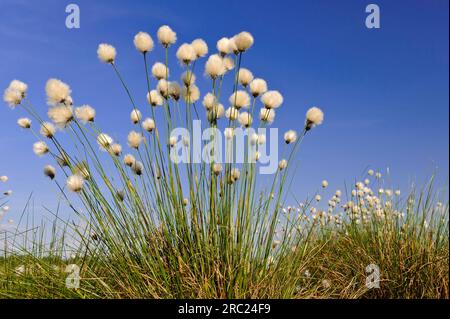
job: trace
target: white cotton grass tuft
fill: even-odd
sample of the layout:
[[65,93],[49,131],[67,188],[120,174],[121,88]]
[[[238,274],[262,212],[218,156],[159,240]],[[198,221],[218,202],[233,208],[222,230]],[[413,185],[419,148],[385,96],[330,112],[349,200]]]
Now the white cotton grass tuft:
[[164,64],[160,62],[157,62],[153,64],[151,71],[153,76],[158,80],[163,79],[167,79],[169,75],[169,68]]
[[206,110],[211,110],[214,106],[218,104],[218,103],[217,99],[215,95],[211,93],[207,93],[204,97],[202,103]]
[[142,134],[135,131],[131,131],[128,135],[127,139],[128,143],[128,145],[132,148],[138,149],[140,144],[141,143],[143,138]]
[[224,74],[225,74],[226,71],[223,59],[219,55],[215,54],[212,54],[208,59],[205,65],[205,73],[213,79],[215,79],[220,76]]
[[283,97],[278,91],[274,90],[270,91],[268,91],[264,93],[261,97],[261,101],[263,104],[265,108],[269,109],[278,108],[283,102]]
[[312,107],[307,111],[306,116],[305,124],[305,128],[307,131],[316,126],[322,124],[324,117],[324,115],[322,111],[317,107]]
[[94,122],[95,117],[96,113],[95,109],[88,105],[82,105],[82,106],[75,108],[75,115],[78,119],[84,123],[93,122]]
[[276,114],[274,109],[271,109],[261,108],[260,113],[260,119],[261,121],[269,123],[269,124],[273,122]]
[[139,123],[142,117],[141,112],[139,110],[135,109],[131,111],[130,115],[130,119],[133,124],[135,124]]
[[264,93],[268,90],[267,84],[265,80],[259,78],[255,78],[255,79],[251,81],[249,85],[251,94],[254,96],[252,97],[257,97]]
[[225,55],[231,53],[230,39],[225,37],[223,37],[217,41],[216,47],[220,54],[224,56]]
[[51,123],[47,122],[43,122],[41,125],[40,130],[40,134],[45,137],[47,138],[51,138],[55,135],[56,131],[56,130],[55,126]]
[[176,101],[178,101],[181,95],[181,90],[180,86],[177,82],[173,81],[171,82],[169,82],[169,93],[170,97],[171,97]]
[[121,145],[117,143],[112,143],[114,144],[111,144],[109,148],[109,152],[113,155],[118,156],[122,153],[122,147]]
[[207,111],[207,117],[209,122],[212,122],[217,120],[218,119],[222,118],[225,112],[224,108],[222,104],[215,104],[211,109]]
[[243,112],[239,114],[239,118],[238,119],[240,124],[245,127],[248,128],[252,123],[252,117],[250,113],[246,112]]
[[19,80],[15,80],[17,79],[11,81],[8,87],[10,89],[19,92],[22,97],[25,97],[28,87],[29,86],[25,83]]
[[132,167],[136,161],[135,157],[131,154],[126,154],[124,157],[123,162],[124,160],[124,164],[130,167]]
[[196,54],[197,58],[199,58],[205,56],[208,52],[208,47],[206,43],[203,39],[196,39],[191,42],[191,46],[192,46]]
[[284,135],[284,139],[286,144],[289,144],[295,142],[297,139],[297,133],[293,130],[288,130]]
[[174,147],[176,145],[177,141],[177,140],[176,136],[170,136],[169,141],[169,145],[170,147]]
[[231,182],[233,183],[237,181],[240,177],[240,170],[237,168],[233,168],[230,173]]
[[20,118],[17,120],[17,124],[22,128],[23,128],[27,129],[31,127],[31,120],[28,118]]
[[147,94],[147,100],[150,105],[155,107],[156,106],[161,106],[163,103],[163,98],[160,93],[156,90],[152,90],[148,93]]
[[133,41],[135,46],[138,51],[142,53],[146,53],[151,51],[153,50],[154,44],[153,40],[149,34],[145,32],[138,32],[135,36]]
[[195,73],[194,75],[191,71],[187,71],[182,74],[181,79],[184,85],[187,87],[191,86],[195,84],[196,78]]
[[253,44],[254,43],[254,39],[252,35],[248,32],[247,31],[243,31],[233,37],[232,41],[234,41],[234,44],[239,52],[244,52],[250,48]]
[[200,92],[199,88],[195,85],[193,85],[189,87],[183,87],[182,92],[182,96],[185,101],[189,104],[195,103],[200,97]]
[[21,103],[22,99],[22,95],[17,91],[10,88],[7,88],[4,92],[3,96],[3,100],[12,108],[14,108]]
[[187,65],[188,65],[197,58],[197,55],[192,45],[187,43],[183,43],[178,49],[176,53],[176,56],[181,63]]
[[177,39],[176,33],[168,26],[167,25],[163,25],[158,29],[157,34],[158,41],[166,48],[175,43]]
[[245,68],[240,68],[238,75],[238,79],[239,83],[245,87],[246,87],[250,84],[253,79],[253,75],[251,71]]
[[154,120],[150,118],[146,118],[142,123],[142,127],[145,131],[152,132],[155,128],[155,122]]
[[97,142],[101,149],[106,151],[110,147],[113,142],[113,139],[108,135],[104,133],[100,133],[97,137]]
[[71,92],[70,86],[58,79],[52,78],[46,82],[46,83],[45,89],[47,97],[48,103],[51,105],[55,105],[57,104],[66,102],[67,100],[71,101],[71,100],[70,96]]
[[327,188],[328,186],[329,185],[327,180],[323,180],[322,182],[322,186],[323,188]]
[[100,43],[98,47],[97,52],[98,57],[102,62],[107,63],[114,63],[116,56],[116,50],[112,45],[104,43]]
[[61,128],[65,128],[73,119],[73,108],[69,106],[52,106],[48,111],[48,116],[52,121],[54,124]]
[[33,144],[33,151],[36,155],[41,156],[45,155],[49,151],[48,147],[46,143],[42,141],[38,141]]
[[234,69],[235,65],[234,60],[229,57],[225,57],[221,60],[223,61],[223,65],[225,69],[225,72],[227,72],[233,69]]
[[84,182],[84,180],[81,176],[77,175],[72,175],[68,177],[66,183],[70,191],[75,192],[79,192],[82,190]]
[[242,90],[238,90],[230,95],[229,99],[229,103],[237,109],[246,108],[250,107],[250,97],[247,92]]
[[213,171],[216,176],[219,176],[217,175],[221,174],[222,170],[223,170],[222,165],[218,163],[214,163],[213,166]]
[[278,167],[280,171],[285,169],[287,166],[287,161],[284,159],[283,159],[279,161],[278,166]]
[[45,176],[49,177],[50,179],[54,179],[56,175],[56,169],[51,165],[46,165],[43,171]]
[[233,107],[229,107],[226,111],[226,116],[229,120],[233,121],[237,119],[238,119],[239,115],[239,110]]
[[159,93],[163,98],[168,99],[169,97],[169,82],[165,79],[160,79],[157,84],[157,88],[156,88]]
[[0,177],[0,181],[3,182],[7,182],[9,178],[7,177],[9,176],[3,175],[1,176]]
[[144,167],[142,162],[138,161],[136,161],[132,164],[131,168],[135,174],[139,176],[142,175]]

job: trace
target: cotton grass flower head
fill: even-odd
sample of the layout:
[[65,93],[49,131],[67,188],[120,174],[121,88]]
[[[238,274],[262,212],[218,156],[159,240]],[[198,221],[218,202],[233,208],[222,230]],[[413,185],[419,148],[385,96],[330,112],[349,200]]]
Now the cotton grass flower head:
[[48,103],[51,105],[55,105],[60,103],[64,103],[66,100],[70,98],[71,90],[69,86],[65,83],[58,79],[52,78],[51,77],[46,83],[45,89],[47,97]]
[[126,154],[124,157],[123,162],[124,160],[124,164],[130,167],[132,167],[132,166],[136,161],[135,157],[131,154]]
[[237,181],[240,177],[240,170],[237,168],[233,168],[230,173],[231,182],[233,183]]
[[306,116],[305,128],[307,131],[316,126],[322,124],[324,117],[324,115],[322,111],[317,107],[312,107],[307,111]]
[[84,179],[80,176],[76,175],[72,175],[68,177],[66,183],[70,191],[75,192],[79,192],[82,190],[84,182]]
[[278,91],[274,90],[270,91],[268,91],[264,93],[261,97],[261,101],[263,104],[265,108],[269,109],[278,108],[283,102],[283,97]]
[[233,52],[230,43],[230,39],[225,37],[223,37],[217,41],[216,47],[220,54],[224,56]]
[[261,108],[260,113],[260,119],[261,121],[269,123],[269,124],[273,122],[276,114],[274,109],[271,109]]
[[229,120],[233,121],[237,119],[238,119],[239,115],[239,110],[234,107],[229,107],[226,111],[226,116]]
[[155,122],[154,120],[150,118],[146,118],[142,123],[142,126],[144,130],[148,132],[152,132],[155,128]]
[[287,162],[285,159],[283,159],[279,161],[278,166],[278,167],[280,171],[285,169],[286,168],[288,163]]
[[160,43],[166,48],[175,43],[177,39],[176,33],[168,26],[167,25],[163,25],[158,29],[157,33],[157,37]]
[[120,155],[122,151],[122,147],[121,145],[117,143],[113,143],[109,148],[109,152],[113,155],[117,156],[121,156]]
[[167,99],[170,97],[169,92],[169,82],[165,79],[161,79],[160,81],[159,79],[157,86],[157,90],[163,98]]
[[101,149],[106,151],[110,147],[113,142],[113,139],[108,135],[104,133],[100,133],[97,137],[97,142]]
[[245,68],[240,68],[238,75],[238,79],[239,83],[245,87],[246,87],[250,84],[253,79],[253,75],[251,71]]
[[29,86],[25,83],[19,80],[12,80],[9,85],[8,88],[15,91],[19,92],[22,97],[25,97],[28,87]]
[[140,144],[141,143],[143,138],[141,134],[135,131],[131,131],[128,135],[127,139],[128,143],[128,145],[132,148],[138,149]]
[[56,175],[56,169],[51,165],[46,165],[43,171],[45,176],[49,177],[50,179],[54,179]]
[[135,109],[131,111],[130,115],[130,119],[133,124],[137,124],[141,120],[142,116],[140,111],[136,109]]
[[136,161],[132,164],[131,168],[135,174],[139,176],[142,175],[144,167],[142,162],[138,161]]
[[211,110],[214,106],[218,104],[218,103],[217,99],[215,95],[211,93],[207,93],[204,97],[202,103],[206,110]]
[[215,104],[211,109],[207,111],[207,117],[209,122],[213,122],[217,120],[218,119],[222,118],[225,112],[224,108],[222,104]]
[[197,55],[192,45],[187,43],[183,43],[178,49],[176,53],[176,56],[180,62],[181,63],[187,65],[188,65],[197,58]]
[[234,41],[234,44],[239,52],[244,52],[250,48],[253,44],[254,43],[254,39],[252,35],[248,32],[244,31],[233,37],[232,41]]
[[224,63],[222,57],[216,54],[214,54],[209,57],[205,65],[205,73],[213,79],[215,79],[220,76],[224,74],[226,71]]
[[0,177],[0,181],[3,182],[7,182],[9,178],[7,177],[9,176],[3,175],[1,176]]
[[169,68],[164,64],[160,62],[157,62],[153,64],[151,71],[152,71],[152,75],[158,80],[163,79],[167,79],[169,75]]
[[88,166],[86,162],[82,161],[83,162],[76,163],[74,166],[74,171],[75,175],[77,175],[81,177],[85,180],[90,179],[90,174]]
[[36,155],[41,156],[45,155],[49,151],[48,147],[46,143],[42,141],[38,141],[33,144],[33,150]]
[[173,81],[169,83],[169,93],[170,97],[171,97],[176,101],[178,101],[181,95],[181,89],[178,83]]
[[160,93],[156,90],[152,90],[148,93],[147,94],[147,100],[150,105],[154,107],[157,106],[161,106],[163,103],[163,98]]
[[135,36],[133,41],[135,46],[138,51],[142,53],[146,53],[152,51],[154,44],[153,40],[149,34],[145,32],[140,32],[135,35]]
[[248,108],[250,104],[250,98],[247,92],[242,90],[239,90],[230,95],[229,99],[229,103],[237,109],[246,108]]
[[295,142],[297,139],[297,133],[291,129],[284,134],[284,139],[286,144],[289,144]]
[[48,116],[52,121],[56,125],[61,128],[63,128],[67,127],[69,123],[73,120],[73,108],[69,106],[52,106],[48,111]]
[[170,147],[174,147],[176,145],[177,141],[177,140],[176,136],[171,136],[169,139],[169,143]]
[[322,182],[322,186],[323,188],[327,188],[328,186],[328,181],[324,180]]
[[75,108],[75,115],[78,119],[84,123],[93,122],[94,122],[95,117],[96,113],[95,109],[88,105],[82,105],[82,106]]
[[8,88],[4,91],[3,100],[12,108],[14,108],[21,103],[23,97],[22,96],[17,90],[14,90],[10,88]]
[[321,201],[321,197],[318,193],[315,197],[315,199],[317,202]]
[[40,130],[40,134],[45,137],[50,138],[52,138],[55,134],[56,130],[55,126],[51,123],[47,122],[43,122],[41,125]]
[[181,79],[183,83],[186,87],[189,87],[195,84],[196,78],[195,74],[192,73],[192,71],[187,71],[182,74]]
[[98,57],[102,62],[107,63],[114,63],[116,56],[116,49],[111,45],[104,43],[103,43],[98,46],[97,53]]
[[266,81],[262,79],[258,78],[256,78],[251,81],[249,85],[251,94],[255,97],[257,97],[264,93],[268,90]]
[[225,73],[233,69],[234,69],[235,65],[234,60],[229,57],[225,57],[221,60],[223,61],[223,65],[225,69]]
[[182,92],[182,96],[185,101],[189,104],[195,103],[200,97],[200,92],[199,88],[195,85],[193,85],[189,87],[183,87]]
[[217,163],[214,163],[213,166],[213,172],[217,177],[220,173],[221,175],[222,169],[223,169],[221,164]]
[[239,123],[243,126],[247,128],[252,124],[252,117],[250,113],[246,112],[241,112],[239,116]]
[[201,39],[196,39],[192,41],[191,45],[193,48],[196,54],[197,58],[199,58],[205,56],[208,52],[208,47],[205,41]]
[[17,124],[22,128],[23,128],[27,129],[31,127],[31,120],[28,118],[20,118],[17,120]]

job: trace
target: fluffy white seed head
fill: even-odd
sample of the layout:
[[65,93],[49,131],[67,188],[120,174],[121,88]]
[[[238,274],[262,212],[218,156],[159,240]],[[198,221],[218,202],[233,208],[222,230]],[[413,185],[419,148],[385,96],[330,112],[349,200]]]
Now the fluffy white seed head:
[[250,104],[250,97],[247,92],[242,90],[239,90],[229,96],[229,103],[237,109],[246,108],[248,108]]
[[130,154],[126,154],[124,157],[124,164],[130,167],[134,166],[133,165],[136,161],[135,157],[134,156]]
[[45,166],[43,171],[45,176],[49,177],[50,179],[54,179],[54,178],[56,175],[56,169],[51,165],[47,165]]
[[273,122],[275,118],[275,114],[276,114],[274,109],[271,109],[261,108],[260,113],[260,120],[264,122],[272,123]]
[[328,181],[324,180],[322,182],[322,186],[323,188],[327,188],[328,186]]
[[224,108],[222,104],[215,104],[211,109],[207,111],[207,117],[209,122],[212,122],[218,120],[216,119],[222,118],[225,112]]
[[162,79],[167,79],[169,75],[169,68],[166,67],[166,65],[160,62],[155,62],[157,63],[154,63],[151,70],[154,77],[159,80]]
[[267,89],[267,84],[265,80],[258,78],[256,78],[250,82],[250,90],[251,94],[255,97],[257,97],[262,94],[266,92],[268,88]]
[[205,65],[205,73],[213,79],[214,79],[224,74],[226,71],[224,63],[222,57],[216,54],[214,54],[209,57]]
[[249,32],[243,31],[235,36],[233,39],[234,39],[234,43],[236,47],[239,52],[243,52],[247,50],[253,45],[254,41],[253,37]]
[[305,128],[308,130],[318,125],[322,124],[324,118],[324,114],[323,113],[320,109],[316,107],[312,107],[307,111],[306,116]]
[[288,144],[295,142],[297,138],[297,133],[291,129],[284,134],[284,139],[287,145]]
[[61,128],[65,128],[73,119],[73,108],[69,106],[52,106],[48,111],[48,116],[52,121],[54,124]]
[[76,108],[75,111],[75,115],[78,119],[84,123],[93,122],[95,118],[96,113],[95,109],[88,105],[83,105],[81,106]]
[[82,190],[84,182],[84,180],[81,176],[77,175],[72,175],[68,177],[66,183],[70,191],[75,192],[79,192]]
[[234,69],[235,65],[234,60],[229,57],[225,57],[222,59],[225,70],[225,72],[227,72],[233,69]]
[[218,104],[218,102],[216,96],[211,93],[207,93],[204,97],[202,103],[206,110],[211,110],[214,106]]
[[20,93],[23,98],[26,94],[28,87],[29,86],[25,83],[19,80],[12,80],[9,85],[8,88],[9,88],[16,91]]
[[117,143],[113,143],[109,148],[110,153],[116,156],[120,156],[120,155],[122,151],[122,147],[121,145]]
[[243,112],[239,114],[239,119],[238,119],[240,124],[245,127],[249,127],[252,123],[252,116],[247,112]]
[[321,197],[318,193],[315,197],[315,199],[318,203],[321,199]]
[[143,163],[139,161],[135,161],[131,167],[131,168],[135,174],[140,176],[140,174],[141,176],[144,168]]
[[224,37],[220,39],[219,39],[217,43],[216,47],[220,54],[225,55],[231,53],[230,40],[229,38]]
[[0,177],[0,181],[3,182],[7,182],[9,178],[7,177],[9,176],[3,175],[1,176]]
[[116,57],[116,49],[111,45],[104,43],[103,43],[98,46],[97,53],[98,57],[102,62],[107,63],[113,63]]
[[157,88],[156,88],[160,95],[165,98],[168,99],[169,97],[169,83],[166,79],[162,79],[158,81]]
[[39,156],[43,156],[45,154],[49,151],[48,147],[46,143],[42,141],[38,141],[33,144],[33,150],[35,154]]
[[238,75],[238,79],[239,83],[245,87],[247,87],[253,79],[253,75],[251,71],[245,68],[241,68],[239,71]]
[[208,47],[205,41],[201,39],[194,39],[196,40],[192,41],[191,45],[193,48],[196,54],[197,58],[205,56],[208,52]]
[[22,96],[19,91],[11,89],[12,88],[7,88],[4,92],[3,96],[3,100],[12,108],[14,108],[21,103],[22,99]]
[[134,40],[134,44],[137,50],[141,52],[141,53],[145,53],[153,50],[154,44],[153,40],[149,34],[145,32],[140,32],[135,35]]
[[200,97],[200,92],[199,88],[195,85],[193,85],[189,87],[183,87],[182,92],[182,96],[185,101],[189,104],[189,103],[193,103],[197,101]]
[[231,181],[233,182],[237,181],[240,177],[240,170],[237,168],[233,168],[230,173]]
[[239,115],[239,110],[233,107],[229,107],[226,111],[226,116],[229,120],[233,121],[237,119],[238,119]]
[[157,34],[158,39],[161,44],[166,48],[175,43],[177,39],[176,33],[168,26],[167,25],[163,25],[158,29]]
[[170,147],[174,147],[176,145],[177,141],[177,140],[176,136],[171,136],[169,139],[169,143]]
[[52,138],[55,134],[56,130],[55,126],[51,123],[47,122],[43,122],[41,125],[40,130],[40,134],[45,137],[50,138]]
[[108,149],[111,145],[113,143],[113,139],[108,135],[104,133],[100,133],[97,137],[97,142],[99,146],[100,146],[102,150],[108,150]]
[[136,109],[133,109],[130,114],[130,119],[133,124],[137,124],[141,120],[142,116],[140,111]]
[[368,175],[373,176],[374,174],[374,170],[370,169],[368,171]]
[[17,122],[18,125],[23,128],[30,128],[31,126],[31,120],[28,118],[19,118]]
[[143,138],[141,134],[135,131],[131,131],[128,135],[127,139],[128,143],[128,145],[132,148],[138,149],[140,144],[141,143]]
[[173,81],[169,83],[169,93],[170,97],[171,97],[176,101],[178,101],[181,95],[181,90],[180,86],[177,82]]
[[187,71],[183,73],[181,79],[184,85],[188,87],[194,85],[196,80],[195,73],[194,75],[191,71]]
[[197,58],[197,55],[192,45],[187,43],[183,43],[178,49],[176,53],[176,56],[180,62],[186,65],[188,65]]
[[163,98],[160,93],[156,90],[152,90],[148,93],[147,94],[147,100],[150,105],[156,107],[154,106],[159,106],[163,104]]
[[57,79],[53,78],[47,81],[46,86],[45,88],[48,102],[51,105],[53,105],[66,102],[67,100],[71,101],[70,94],[71,94],[71,90],[69,86],[65,83]]
[[214,163],[213,166],[213,171],[216,176],[220,174],[222,171],[222,165],[218,163]]
[[268,91],[264,93],[261,97],[261,102],[263,103],[264,107],[270,109],[274,108],[278,108],[283,102],[283,97],[278,91],[272,90],[274,91]]
[[279,170],[284,170],[287,166],[287,161],[284,159],[283,159],[279,161],[278,166]]
[[155,128],[155,122],[154,120],[150,118],[147,118],[142,122],[142,126],[145,131],[152,132]]

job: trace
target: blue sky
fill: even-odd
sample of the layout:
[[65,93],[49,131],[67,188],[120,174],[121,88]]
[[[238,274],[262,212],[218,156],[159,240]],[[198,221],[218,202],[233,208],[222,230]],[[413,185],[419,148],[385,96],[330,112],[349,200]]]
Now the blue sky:
[[[372,1],[381,7],[381,29],[370,30],[365,27],[365,8],[369,1],[293,1],[122,1],[0,0],[0,87],[5,88],[12,79],[17,78],[29,84],[29,97],[43,114],[46,110],[44,86],[48,78],[57,77],[71,85],[75,104],[90,104],[97,109],[99,125],[110,128],[110,134],[124,137],[130,126],[123,126],[123,118],[129,116],[130,107],[127,99],[111,69],[97,60],[96,46],[103,41],[113,44],[118,50],[118,64],[140,105],[145,105],[145,84],[141,59],[131,42],[137,31],[147,31],[155,40],[157,28],[164,23],[169,25],[178,33],[178,44],[202,37],[213,52],[217,39],[245,30],[254,34],[255,44],[244,58],[243,65],[268,81],[270,88],[280,90],[286,100],[277,114],[276,125],[285,128],[301,128],[307,108],[316,104],[325,111],[325,122],[306,139],[299,153],[300,165],[291,188],[299,199],[317,190],[322,179],[328,179],[331,188],[342,188],[345,182],[353,182],[368,167],[384,171],[389,167],[393,186],[405,189],[413,182],[420,184],[437,169],[439,186],[447,186],[449,161],[448,24],[448,0],[412,1]],[[32,152],[33,137],[17,128],[16,119],[25,114],[18,110],[11,111],[6,105],[0,108],[0,175],[6,174],[11,178],[7,185],[0,185],[15,191],[10,201],[11,216],[16,219],[30,192],[34,192],[36,206],[54,207],[56,190],[42,175],[41,170],[48,160],[36,158]],[[72,2],[79,5],[81,12],[81,28],[69,30],[65,26],[65,6]],[[150,56],[151,63],[162,58],[162,50],[158,47]],[[173,60],[172,69],[182,71]]]

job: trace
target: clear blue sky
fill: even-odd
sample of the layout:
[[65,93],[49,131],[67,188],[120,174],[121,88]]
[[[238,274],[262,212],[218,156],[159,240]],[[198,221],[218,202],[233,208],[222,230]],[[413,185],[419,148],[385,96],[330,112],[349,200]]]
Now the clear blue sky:
[[[381,7],[381,30],[370,30],[365,27],[365,7],[370,1],[333,1],[329,0],[289,1],[140,1],[44,0],[40,1],[0,0],[0,86],[3,90],[13,78],[18,78],[29,84],[29,97],[42,112],[46,111],[44,84],[49,77],[58,77],[72,86],[75,104],[90,104],[97,108],[99,125],[110,128],[111,135],[124,137],[131,125],[123,125],[123,118],[129,116],[129,103],[111,69],[97,60],[96,49],[99,42],[109,42],[118,49],[118,64],[141,105],[145,105],[144,94],[146,90],[141,60],[132,43],[133,35],[139,31],[149,32],[155,40],[157,28],[164,23],[170,25],[178,34],[178,44],[199,37],[205,39],[212,51],[219,37],[232,35],[243,30],[251,31],[255,38],[255,44],[244,59],[244,65],[260,77],[267,79],[270,87],[281,91],[286,101],[277,114],[276,125],[286,128],[301,128],[307,107],[318,105],[325,111],[325,122],[306,139],[299,154],[300,164],[293,186],[297,197],[302,198],[316,190],[322,179],[327,179],[334,190],[359,177],[367,166],[385,171],[389,166],[394,185],[404,188],[414,181],[420,184],[437,169],[439,186],[447,184],[449,159],[448,26],[448,0],[410,1],[372,1]],[[7,187],[15,192],[10,202],[12,218],[16,218],[30,192],[34,191],[36,205],[55,207],[55,188],[42,175],[41,170],[48,160],[36,158],[32,152],[33,137],[17,127],[16,121],[23,113],[0,107],[0,173],[11,177]],[[73,1],[81,8],[81,29],[70,30],[65,27],[65,6]],[[150,58],[151,63],[162,58],[162,49],[157,49]],[[173,62],[173,69],[181,69]]]

